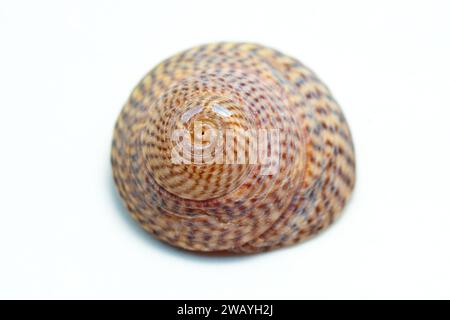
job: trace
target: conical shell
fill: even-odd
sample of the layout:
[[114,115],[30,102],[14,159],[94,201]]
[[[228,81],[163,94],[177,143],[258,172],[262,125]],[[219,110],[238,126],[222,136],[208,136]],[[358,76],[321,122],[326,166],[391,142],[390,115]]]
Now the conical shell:
[[149,232],[159,239],[177,247],[197,251],[259,252],[293,244],[308,238],[330,225],[340,214],[354,186],[355,176],[355,162],[352,138],[342,111],[328,89],[313,72],[298,61],[277,51],[260,45],[243,43],[217,43],[192,48],[163,61],[147,74],[133,90],[116,123],[111,155],[114,179],[120,194],[131,215]]

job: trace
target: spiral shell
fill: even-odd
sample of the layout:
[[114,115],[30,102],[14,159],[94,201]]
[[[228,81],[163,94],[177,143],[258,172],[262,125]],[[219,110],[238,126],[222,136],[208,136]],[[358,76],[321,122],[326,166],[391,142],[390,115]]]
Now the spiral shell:
[[260,45],[244,43],[217,43],[192,48],[163,61],[147,74],[132,92],[116,123],[111,156],[114,179],[120,194],[132,216],[149,232],[159,239],[177,247],[197,251],[259,252],[293,244],[312,236],[332,223],[341,212],[354,186],[355,176],[354,150],[351,135],[343,113],[328,89],[313,72],[298,61],[277,51]]

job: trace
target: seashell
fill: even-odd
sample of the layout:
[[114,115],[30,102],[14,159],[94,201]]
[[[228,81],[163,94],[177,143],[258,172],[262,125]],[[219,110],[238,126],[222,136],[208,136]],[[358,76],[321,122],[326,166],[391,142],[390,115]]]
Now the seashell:
[[298,61],[275,50],[257,44],[241,43],[219,43],[200,46],[182,52],[162,62],[147,74],[132,92],[115,125],[111,156],[114,180],[122,199],[132,216],[150,233],[159,239],[172,245],[194,251],[253,253],[290,245],[309,238],[327,227],[338,217],[351,193],[355,180],[355,162],[352,138],[342,111],[328,89],[313,72]]

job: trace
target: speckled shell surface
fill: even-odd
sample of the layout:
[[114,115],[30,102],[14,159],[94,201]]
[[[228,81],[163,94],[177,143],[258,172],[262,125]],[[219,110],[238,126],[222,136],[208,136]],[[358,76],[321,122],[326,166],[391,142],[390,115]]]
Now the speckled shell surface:
[[[111,157],[114,179],[121,197],[132,216],[150,233],[159,239],[177,247],[196,251],[252,253],[289,245],[305,240],[328,226],[338,217],[350,195],[355,183],[355,164],[352,138],[342,111],[328,89],[313,72],[298,61],[277,51],[257,44],[239,43],[217,43],[196,47],[180,53],[162,62],[149,72],[133,90],[115,125]],[[261,129],[279,131],[277,147],[268,143],[271,155],[277,161],[276,170],[265,172],[267,165],[248,161],[238,163],[228,162],[189,163],[173,161],[173,150],[177,145],[172,138],[175,131],[183,129],[195,136],[194,124],[197,120],[216,130],[232,128],[239,132]],[[223,141],[242,141],[235,138]]]

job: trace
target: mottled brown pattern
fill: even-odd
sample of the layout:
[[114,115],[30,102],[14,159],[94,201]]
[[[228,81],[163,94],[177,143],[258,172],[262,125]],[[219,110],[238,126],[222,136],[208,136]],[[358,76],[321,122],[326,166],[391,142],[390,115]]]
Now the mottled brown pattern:
[[[132,92],[116,123],[112,148],[112,163],[114,178],[119,192],[132,216],[151,234],[172,245],[196,251],[258,252],[292,244],[308,238],[331,224],[342,210],[354,186],[355,176],[354,151],[350,132],[341,110],[328,89],[313,72],[298,61],[275,50],[254,44],[240,43],[217,43],[192,48],[165,60],[146,75]],[[260,128],[280,130],[279,171],[271,175],[261,175],[261,165],[249,163],[237,164],[173,164],[170,155],[174,144],[170,137],[173,130],[184,127],[190,130],[194,119],[210,122],[213,127],[250,129]],[[210,110],[217,105],[227,108],[231,115],[223,118]],[[184,114],[200,105],[202,110],[185,123],[182,118]]]

